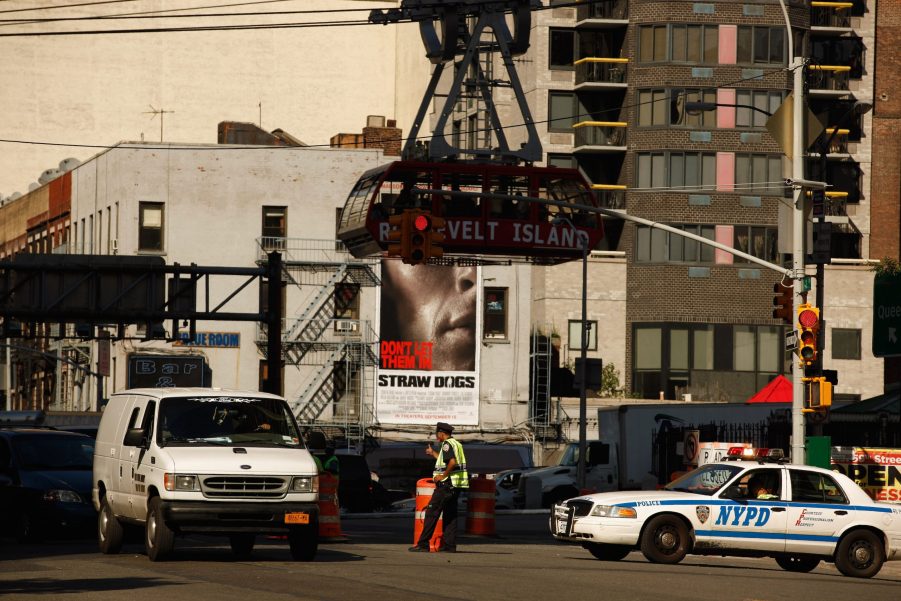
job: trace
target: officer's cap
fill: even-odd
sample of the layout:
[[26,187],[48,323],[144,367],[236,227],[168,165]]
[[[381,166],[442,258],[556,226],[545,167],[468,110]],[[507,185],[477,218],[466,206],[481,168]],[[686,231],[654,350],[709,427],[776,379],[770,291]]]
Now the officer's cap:
[[436,428],[436,432],[444,432],[450,435],[453,433],[453,427],[446,423],[442,422],[438,422]]

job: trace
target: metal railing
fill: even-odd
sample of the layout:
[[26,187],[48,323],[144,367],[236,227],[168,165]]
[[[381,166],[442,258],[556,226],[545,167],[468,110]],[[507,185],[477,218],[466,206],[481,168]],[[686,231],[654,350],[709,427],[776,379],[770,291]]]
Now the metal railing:
[[835,2],[811,1],[810,21],[810,25],[814,27],[826,27],[851,28],[851,14],[850,10],[854,5],[850,2]]
[[601,207],[610,209],[623,210],[626,208],[626,192],[627,188],[625,185],[603,184],[592,184],[591,189],[596,193],[598,201]]
[[577,7],[576,16],[577,22],[592,19],[617,20],[628,20],[629,11],[628,0],[616,0],[600,1],[596,0],[581,6]]
[[849,89],[851,66],[845,65],[810,65],[808,68],[808,84],[811,90],[821,90],[848,91]]
[[582,121],[571,126],[575,129],[575,147],[584,146],[614,146],[621,147],[626,145],[626,134],[627,122],[588,121]]
[[576,85],[583,83],[625,83],[627,79],[629,58],[584,57],[574,62],[575,70],[575,81]]
[[265,260],[268,252],[277,251],[283,253],[283,262],[306,262],[376,264],[379,260],[370,258],[358,259],[352,256],[341,242],[335,239],[315,239],[280,237],[261,237],[256,239],[259,260]]

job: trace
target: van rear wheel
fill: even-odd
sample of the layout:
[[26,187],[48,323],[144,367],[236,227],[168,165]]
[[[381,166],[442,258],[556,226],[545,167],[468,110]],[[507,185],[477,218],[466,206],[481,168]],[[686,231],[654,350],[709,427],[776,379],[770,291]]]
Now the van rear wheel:
[[252,534],[240,534],[238,535],[233,535],[229,537],[230,546],[235,557],[240,560],[249,558],[254,547],[255,541],[255,536]]
[[145,546],[148,557],[151,561],[163,561],[173,552],[175,536],[173,530],[166,525],[162,513],[162,501],[158,496],[149,500],[145,531]]
[[124,528],[110,507],[107,500],[103,497],[98,517],[98,542],[100,552],[104,554],[115,554],[119,553],[122,547],[124,539]]
[[291,555],[295,561],[313,561],[318,549],[318,523],[314,520],[309,525],[291,527],[288,533],[288,538]]

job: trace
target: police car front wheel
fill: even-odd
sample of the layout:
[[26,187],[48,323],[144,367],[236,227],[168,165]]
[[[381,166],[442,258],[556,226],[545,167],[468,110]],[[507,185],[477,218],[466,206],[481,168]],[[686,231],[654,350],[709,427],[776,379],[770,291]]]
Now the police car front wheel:
[[690,541],[688,527],[681,519],[673,515],[660,515],[650,520],[645,527],[641,539],[641,551],[648,560],[654,563],[675,564],[680,562],[689,551]]
[[847,576],[863,578],[869,578],[875,576],[880,570],[885,559],[885,554],[882,539],[870,530],[854,530],[844,536],[838,546],[835,556],[835,564],[841,573]]

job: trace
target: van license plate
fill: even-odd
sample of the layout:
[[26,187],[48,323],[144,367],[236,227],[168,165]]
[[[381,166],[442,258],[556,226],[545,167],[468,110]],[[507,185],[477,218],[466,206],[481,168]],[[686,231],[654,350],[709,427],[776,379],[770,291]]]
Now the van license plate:
[[309,524],[310,520],[310,517],[308,513],[296,512],[286,513],[285,515],[284,522],[288,524]]

